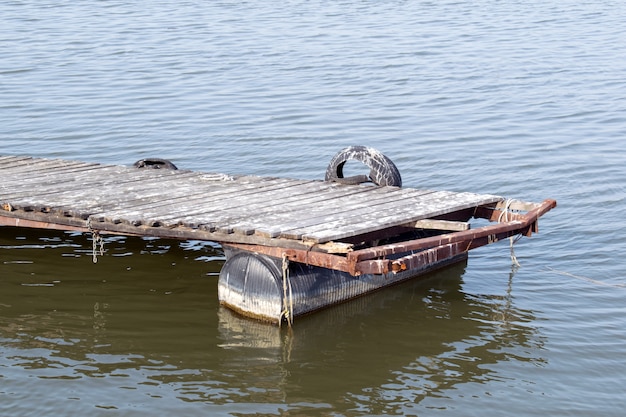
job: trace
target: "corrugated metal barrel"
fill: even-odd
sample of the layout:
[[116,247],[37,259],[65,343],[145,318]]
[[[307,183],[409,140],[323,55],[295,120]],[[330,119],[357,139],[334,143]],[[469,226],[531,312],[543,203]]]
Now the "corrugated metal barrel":
[[425,268],[382,275],[364,275],[356,277],[344,272],[292,262],[288,263],[287,281],[283,282],[283,260],[263,255],[231,248],[224,246],[227,259],[220,273],[218,285],[218,295],[220,303],[245,316],[277,323],[283,319],[285,312],[289,312],[292,318],[318,310],[403,281],[444,266],[466,259],[467,253],[454,257],[442,260]]

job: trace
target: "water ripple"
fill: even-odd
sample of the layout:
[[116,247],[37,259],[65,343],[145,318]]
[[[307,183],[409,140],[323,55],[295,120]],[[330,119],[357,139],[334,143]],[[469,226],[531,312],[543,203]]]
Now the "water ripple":
[[[166,157],[181,167],[218,172],[322,178],[330,158],[343,147],[356,144],[378,147],[398,165],[407,186],[491,193],[531,200],[556,197],[560,206],[541,221],[541,234],[515,245],[522,267],[511,280],[508,246],[492,247],[472,255],[460,289],[442,291],[451,299],[422,290],[404,316],[391,323],[368,316],[345,328],[348,343],[308,323],[311,346],[333,339],[337,346],[325,345],[323,359],[301,345],[292,352],[301,362],[283,362],[281,337],[273,337],[274,349],[240,351],[242,363],[253,361],[259,382],[246,385],[228,376],[227,366],[246,367],[222,352],[221,342],[188,336],[199,352],[224,359],[221,373],[211,373],[197,355],[184,370],[172,370],[166,354],[153,358],[148,347],[133,348],[122,336],[93,345],[97,351],[119,348],[109,356],[76,357],[66,354],[107,324],[92,316],[111,274],[89,268],[88,244],[74,236],[46,242],[30,235],[25,243],[9,234],[0,247],[3,293],[15,295],[0,300],[2,394],[10,396],[10,415],[43,415],[59,403],[49,395],[53,382],[67,388],[68,410],[90,397],[89,413],[122,408],[133,416],[167,410],[180,415],[182,401],[205,403],[203,410],[189,406],[187,415],[293,411],[314,414],[336,408],[338,414],[429,413],[436,409],[464,415],[492,410],[500,415],[528,415],[527,403],[539,405],[545,413],[560,414],[568,407],[581,414],[622,415],[615,387],[623,386],[621,290],[552,272],[559,271],[617,285],[624,284],[624,233],[626,108],[624,23],[626,8],[614,2],[544,2],[372,1],[200,2],[33,1],[3,1],[0,34],[0,154],[22,154],[124,164],[146,157]],[[156,269],[196,274],[191,264],[173,266],[180,255],[210,265],[209,277],[218,271],[223,254],[208,249],[114,241],[107,259],[120,277],[143,270],[154,275],[153,259],[177,255]],[[176,285],[137,273],[131,281],[115,281],[128,297],[144,294],[143,307],[171,325],[166,316],[154,311],[152,295],[166,303],[196,281]],[[99,318],[128,316],[153,329],[144,337],[170,348],[150,319],[129,307],[129,311],[98,310]],[[42,310],[64,292],[75,301],[88,296],[90,317],[79,304],[65,316]],[[363,344],[372,352],[381,342],[366,335],[383,333],[395,343],[375,356],[380,366],[362,367],[375,361],[355,345]],[[285,381],[272,376],[297,375],[288,405],[274,389]],[[35,325],[38,317],[61,329],[83,329],[73,336],[49,333]],[[441,341],[442,332],[458,332],[462,324],[476,327],[477,333]],[[103,379],[94,371],[108,359],[117,363]],[[382,318],[390,319],[398,305],[377,310]],[[426,317],[436,321],[434,334],[421,327]],[[46,398],[34,404],[28,400],[33,389]],[[177,316],[203,327],[197,316]],[[25,371],[36,371],[40,381],[34,384]],[[444,350],[433,349],[428,340],[437,340]],[[124,398],[117,402],[110,400],[113,390]],[[105,293],[121,304],[117,291]],[[126,354],[133,366],[120,366]],[[298,381],[312,392],[298,392]],[[86,385],[70,384],[75,376]]]

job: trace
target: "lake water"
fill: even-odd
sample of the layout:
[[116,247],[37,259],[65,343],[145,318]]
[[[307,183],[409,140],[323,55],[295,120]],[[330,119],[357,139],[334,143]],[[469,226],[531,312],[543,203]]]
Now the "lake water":
[[165,157],[184,168],[239,174],[273,175],[310,179],[322,178],[331,156],[348,145],[369,145],[382,151],[398,165],[405,186],[496,194],[531,201],[555,198],[560,205],[541,220],[539,233],[514,245],[521,268],[513,268],[507,241],[473,251],[467,263],[298,320],[291,331],[242,319],[218,306],[216,284],[224,253],[213,244],[115,237],[106,239],[106,254],[93,264],[89,235],[0,228],[0,414],[7,417],[79,415],[102,416],[442,415],[451,416],[622,415],[626,402],[626,191],[626,3],[610,1],[319,1],[153,1],[149,2],[8,0],[0,3],[0,152],[128,165],[144,157]]

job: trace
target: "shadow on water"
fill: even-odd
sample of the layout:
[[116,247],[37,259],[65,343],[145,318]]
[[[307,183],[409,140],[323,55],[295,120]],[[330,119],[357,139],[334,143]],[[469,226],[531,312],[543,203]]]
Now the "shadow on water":
[[[534,320],[532,312],[516,309],[510,295],[469,295],[462,291],[465,262],[417,279],[299,319],[291,330],[244,319],[217,305],[217,275],[224,259],[220,248],[204,243],[107,237],[106,254],[93,265],[90,239],[85,235],[49,232],[45,235],[4,227],[0,231],[0,378],[12,383],[17,402],[20,390],[32,389],[33,381],[60,380],[72,387],[71,398],[103,408],[118,408],[140,398],[145,410],[194,403],[221,407],[212,411],[231,412],[233,404],[254,404],[239,409],[237,415],[258,413],[258,404],[274,404],[264,412],[272,415],[285,410],[329,409],[375,413],[397,413],[405,403],[418,403],[427,397],[443,397],[459,383],[485,382],[500,378],[494,365],[504,361],[540,362],[541,342],[530,322]],[[108,381],[107,390],[94,394],[100,380]],[[122,396],[116,388],[126,388]]]

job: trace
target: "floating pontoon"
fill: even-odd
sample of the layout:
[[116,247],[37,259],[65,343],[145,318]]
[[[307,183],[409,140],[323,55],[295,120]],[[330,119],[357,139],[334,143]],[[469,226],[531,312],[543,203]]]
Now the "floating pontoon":
[[[528,203],[493,195],[403,188],[398,170],[388,158],[371,148],[351,147],[339,152],[331,161],[324,180],[302,180],[270,177],[240,176],[177,169],[171,162],[159,159],[140,160],[133,166],[121,166],[22,156],[0,156],[0,225],[90,232],[96,240],[103,233],[219,242],[227,255],[217,284],[221,304],[246,316],[277,323],[368,293],[466,258],[469,250],[517,235],[529,236],[536,231],[538,218],[556,206],[556,202]],[[369,174],[345,178],[343,172],[347,160],[360,161],[370,169]],[[478,228],[470,228],[470,219],[485,219]]]

